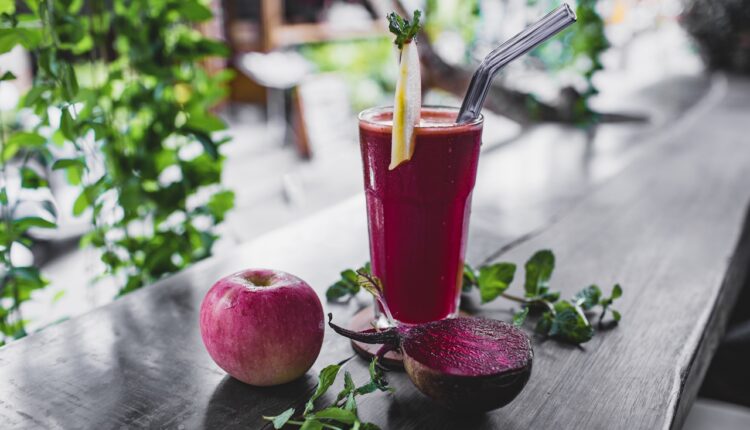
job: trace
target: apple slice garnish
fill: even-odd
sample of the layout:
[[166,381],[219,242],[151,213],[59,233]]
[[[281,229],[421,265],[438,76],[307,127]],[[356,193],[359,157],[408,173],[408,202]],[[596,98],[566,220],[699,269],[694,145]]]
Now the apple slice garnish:
[[390,31],[396,35],[395,43],[400,51],[399,73],[396,88],[393,112],[391,159],[389,170],[393,170],[402,163],[411,159],[414,152],[415,132],[415,127],[419,124],[421,108],[421,78],[419,57],[415,37],[421,26],[419,22],[421,12],[415,11],[411,22],[393,13],[388,16]]

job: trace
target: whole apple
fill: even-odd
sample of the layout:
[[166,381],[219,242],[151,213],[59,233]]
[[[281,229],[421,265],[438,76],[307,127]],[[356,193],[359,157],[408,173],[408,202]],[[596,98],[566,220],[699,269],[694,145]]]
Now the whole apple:
[[202,339],[209,354],[216,363],[229,374],[239,380],[252,385],[267,386],[289,382],[301,376],[312,366],[321,349],[324,333],[324,319],[322,306],[314,290],[303,280],[285,272],[262,269],[247,269],[222,278],[213,285],[204,298],[200,311],[200,327]]

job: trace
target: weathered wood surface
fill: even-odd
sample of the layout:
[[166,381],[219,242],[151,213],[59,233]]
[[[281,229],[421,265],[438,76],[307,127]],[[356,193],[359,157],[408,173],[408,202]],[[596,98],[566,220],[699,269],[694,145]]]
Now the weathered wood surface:
[[[388,375],[397,393],[369,395],[360,402],[361,417],[385,428],[678,428],[692,401],[736,295],[750,268],[750,242],[745,211],[750,200],[750,142],[745,128],[750,114],[750,82],[735,81],[712,102],[638,156],[631,164],[576,202],[565,197],[554,220],[505,252],[500,251],[512,238],[499,233],[492,220],[502,212],[487,196],[479,198],[469,246],[472,262],[493,256],[520,263],[537,248],[553,248],[559,259],[553,286],[568,295],[594,281],[608,289],[615,281],[623,283],[626,295],[617,303],[625,318],[619,328],[601,333],[580,349],[536,340],[534,372],[525,391],[510,406],[486,415],[463,418],[441,410],[417,392],[401,372]],[[210,359],[202,346],[197,327],[197,308],[206,290],[217,277],[247,266],[267,266],[295,273],[307,280],[322,294],[339,270],[366,261],[366,235],[363,202],[357,199],[265,236],[226,255],[201,262],[189,270],[83,316],[58,325],[0,350],[0,428],[260,428],[265,424],[260,416],[278,413],[291,406],[300,406],[314,387],[316,370],[352,355],[348,342],[328,330],[321,357],[305,378],[282,387],[254,388],[227,377]],[[325,306],[342,322],[365,301]],[[508,319],[512,303],[498,302],[481,309],[485,315]],[[366,378],[366,363],[357,359],[346,365],[357,381]],[[492,174],[484,170],[478,187],[489,187]]]

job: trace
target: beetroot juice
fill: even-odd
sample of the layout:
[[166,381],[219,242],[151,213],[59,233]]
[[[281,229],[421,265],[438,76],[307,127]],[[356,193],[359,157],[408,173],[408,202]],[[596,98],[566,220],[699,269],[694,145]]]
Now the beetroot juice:
[[472,192],[475,183],[482,130],[482,118],[468,124],[455,125],[457,109],[449,108],[423,107],[421,114],[422,121],[416,130],[416,139],[413,157],[392,170],[388,170],[391,154],[391,130],[392,108],[377,108],[364,111],[359,117],[361,151],[363,160],[369,231],[372,272],[383,282],[386,301],[395,319],[404,323],[419,323],[451,317],[457,314],[461,285]]

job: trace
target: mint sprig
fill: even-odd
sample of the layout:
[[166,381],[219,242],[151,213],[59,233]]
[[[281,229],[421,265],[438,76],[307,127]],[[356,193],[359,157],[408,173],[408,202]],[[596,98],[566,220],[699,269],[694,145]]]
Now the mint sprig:
[[414,10],[411,22],[408,20],[393,12],[387,15],[387,19],[389,23],[389,31],[397,37],[394,41],[398,48],[402,50],[405,43],[410,43],[422,27],[420,23],[421,13],[419,10]]
[[380,430],[376,424],[360,422],[357,412],[356,397],[368,394],[377,391],[390,392],[394,391],[389,386],[375,357],[371,362],[369,368],[370,380],[363,385],[357,387],[349,371],[344,372],[344,387],[338,394],[333,404],[316,411],[314,402],[327,392],[334,382],[342,367],[340,364],[326,366],[319,374],[316,389],[308,401],[299,419],[292,419],[295,414],[295,408],[290,408],[275,416],[264,416],[263,418],[271,422],[275,429],[280,429],[286,425],[295,425],[305,429],[343,429]]
[[[513,266],[513,263],[497,263],[481,267],[477,270],[466,264],[464,268],[464,280],[463,291],[471,291],[474,287],[479,289],[482,303],[486,303],[501,296],[521,304],[523,309],[513,316],[513,324],[521,326],[529,314],[523,310],[541,310],[535,329],[538,334],[555,338],[570,343],[581,344],[590,340],[596,332],[589,319],[597,306],[601,308],[598,324],[600,328],[604,327],[604,320],[607,310],[611,311],[614,325],[621,319],[621,313],[611,308],[612,303],[623,294],[619,284],[614,286],[610,297],[604,298],[601,289],[596,285],[589,286],[576,293],[571,300],[560,301],[560,292],[550,290],[550,282],[555,266],[555,256],[551,250],[541,250],[533,254],[525,264],[524,296],[520,297],[506,293],[512,279],[508,275],[511,271],[486,270],[488,267]],[[483,270],[487,276],[482,277]]]
[[[622,287],[618,284],[614,286],[609,297],[604,297],[601,288],[596,285],[591,285],[576,293],[571,299],[560,301],[561,293],[550,289],[550,283],[555,266],[555,256],[551,250],[542,250],[533,254],[524,265],[525,272],[524,295],[520,296],[506,293],[515,278],[516,264],[508,262],[501,262],[484,265],[476,269],[467,264],[464,265],[462,290],[466,293],[478,288],[482,304],[487,303],[501,297],[521,304],[521,309],[513,315],[513,325],[522,326],[530,314],[538,316],[535,329],[538,334],[571,343],[580,344],[587,342],[594,336],[595,330],[589,319],[596,313],[599,313],[598,328],[619,323],[621,316],[620,312],[612,308],[613,302],[622,295]],[[360,287],[373,278],[358,276],[356,288],[352,287],[342,288],[341,283],[355,282],[347,279],[350,271],[344,271],[341,278],[327,290],[327,297],[335,296],[337,301],[341,301],[344,297],[348,300],[359,291]],[[604,320],[609,311],[613,319],[606,325]],[[364,268],[352,273],[360,275]],[[369,263],[365,267],[369,276]],[[377,283],[378,288],[382,291],[382,285]]]

